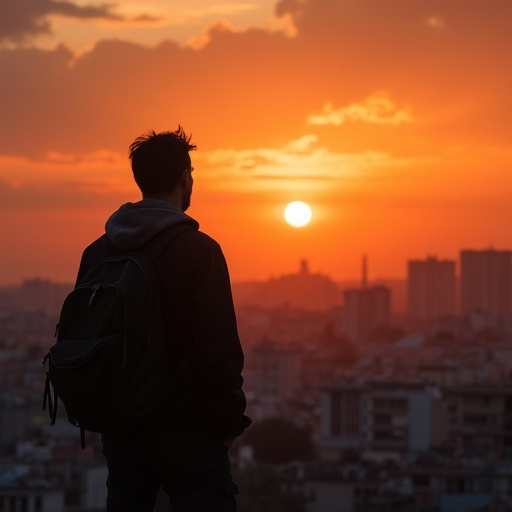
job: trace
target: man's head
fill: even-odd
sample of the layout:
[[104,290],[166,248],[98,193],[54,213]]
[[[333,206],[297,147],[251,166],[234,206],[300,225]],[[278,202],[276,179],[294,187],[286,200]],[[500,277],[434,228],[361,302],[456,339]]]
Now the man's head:
[[187,136],[180,125],[177,130],[173,132],[168,131],[159,133],[152,131],[136,138],[130,146],[129,156],[135,181],[145,198],[160,198],[169,196],[179,190],[181,198],[181,207],[184,212],[189,207],[193,181],[191,174],[192,169],[189,151],[196,149],[195,145],[190,142],[191,136]]

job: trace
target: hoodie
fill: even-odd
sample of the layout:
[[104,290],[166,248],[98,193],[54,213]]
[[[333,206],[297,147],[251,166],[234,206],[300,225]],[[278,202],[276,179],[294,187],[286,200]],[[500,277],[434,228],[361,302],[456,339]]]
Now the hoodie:
[[[155,263],[159,281],[164,333],[168,342],[170,368],[176,368],[184,357],[190,354],[184,374],[180,378],[173,402],[162,414],[162,421],[149,432],[141,433],[156,439],[200,435],[206,431],[220,439],[237,437],[251,421],[244,414],[246,401],[242,386],[243,351],[239,339],[227,265],[219,244],[207,235],[199,231],[199,223],[178,208],[164,201],[151,199],[144,199],[135,203],[125,203],[106,221],[105,234],[117,250],[143,250],[146,243],[169,227],[180,224],[187,226],[161,253]],[[82,256],[77,283],[91,267],[107,256],[105,247],[112,249],[103,236],[86,248]]]
[[165,229],[175,224],[184,223],[198,229],[200,224],[177,207],[162,200],[152,199],[144,199],[136,203],[125,203],[106,221],[105,231],[108,237],[115,247],[121,250],[135,250],[140,248],[156,235]]

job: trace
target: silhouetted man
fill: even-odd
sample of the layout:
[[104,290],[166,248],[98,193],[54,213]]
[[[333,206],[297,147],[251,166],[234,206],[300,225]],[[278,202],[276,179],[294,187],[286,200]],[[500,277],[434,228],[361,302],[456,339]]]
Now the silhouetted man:
[[[160,290],[164,332],[169,341],[170,365],[176,365],[188,356],[184,371],[180,378],[172,400],[158,422],[129,436],[102,435],[103,450],[108,466],[107,512],[152,512],[160,487],[169,495],[173,512],[235,511],[237,488],[232,481],[230,463],[227,450],[250,422],[244,414],[246,402],[242,387],[243,354],[238,335],[227,266],[220,245],[198,229],[199,223],[184,213],[190,205],[193,184],[192,167],[189,152],[196,147],[180,126],[175,132],[149,133],[138,138],[130,145],[130,157],[134,178],[142,193],[142,201],[122,205],[106,222],[106,234],[115,247],[122,250],[142,250],[149,241],[171,226],[184,223],[187,227],[165,248],[156,261]],[[100,258],[96,241],[84,251],[78,275],[78,281]]]

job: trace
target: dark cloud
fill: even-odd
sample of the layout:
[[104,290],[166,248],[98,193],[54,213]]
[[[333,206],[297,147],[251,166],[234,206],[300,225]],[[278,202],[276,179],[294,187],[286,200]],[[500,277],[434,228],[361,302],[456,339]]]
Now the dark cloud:
[[[287,0],[279,4],[282,11],[293,15],[298,31],[296,37],[256,30],[235,32],[223,25],[211,29],[208,44],[197,51],[168,41],[152,48],[119,41],[104,41],[76,60],[64,46],[51,51],[26,49],[0,50],[0,153],[42,158],[47,151],[88,153],[102,148],[124,153],[129,142],[146,129],[175,129],[179,121],[196,135],[199,149],[228,148],[279,147],[313,129],[306,124],[309,115],[320,112],[327,101],[337,109],[362,101],[376,91],[389,91],[397,105],[410,108],[416,120],[433,120],[429,132],[414,124],[407,127],[409,138],[436,140],[441,144],[494,144],[510,140],[512,69],[508,64],[512,46],[509,24],[512,1],[496,0],[489,4],[480,0],[465,0],[463,10],[459,0],[431,0],[425,3],[408,0]],[[339,126],[335,142],[346,151],[351,138],[368,143],[362,132],[355,136]],[[48,0],[30,0],[29,4],[56,5]],[[428,23],[435,18],[444,23]],[[325,133],[329,128],[314,128]]]
[[103,4],[96,6],[79,6],[69,1],[45,0],[0,0],[1,11],[0,22],[0,41],[22,42],[34,36],[51,33],[51,26],[48,19],[49,15],[58,15],[80,19],[97,19],[122,20],[123,18],[113,13],[111,4]]

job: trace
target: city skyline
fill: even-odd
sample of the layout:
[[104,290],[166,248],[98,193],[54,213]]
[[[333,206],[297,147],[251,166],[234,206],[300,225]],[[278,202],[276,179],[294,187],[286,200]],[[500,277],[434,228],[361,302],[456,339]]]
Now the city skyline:
[[[334,280],[359,279],[361,254],[369,255],[371,277],[404,277],[407,259],[425,258],[432,250],[440,258],[454,258],[461,247],[512,247],[511,67],[506,64],[512,51],[512,35],[509,29],[512,5],[508,0],[483,1],[435,0],[427,3],[402,0],[288,0],[195,2],[129,1],[110,5],[81,0],[65,2],[29,0],[7,3],[0,26],[0,174],[0,235],[5,246],[0,267],[0,284],[12,284],[34,274],[58,281],[74,281],[82,249],[102,233],[106,218],[124,202],[140,199],[132,178],[126,151],[131,141],[146,130],[175,130],[180,123],[199,147],[192,155],[196,178],[190,213],[223,247],[234,283],[290,273],[299,259],[309,259],[314,270],[331,274]],[[285,205],[298,199],[311,205],[312,221],[302,229],[287,225],[283,216]]]
[[[458,260],[439,259],[431,255],[421,259],[407,260],[407,276],[400,279],[368,278],[368,259],[365,254],[361,260],[361,274],[358,280],[335,281],[327,274],[311,271],[308,260],[301,259],[295,272],[270,277],[265,280],[232,283],[233,300],[239,313],[243,307],[268,309],[291,308],[313,311],[334,311],[342,308],[343,321],[349,338],[356,333],[358,337],[367,338],[373,333],[390,325],[392,318],[408,318],[412,321],[422,323],[439,319],[483,314],[495,318],[505,318],[512,315],[512,250],[476,249],[460,249]],[[0,286],[0,292],[5,292],[0,304],[13,306],[18,302],[25,310],[42,311],[51,314],[58,314],[63,300],[73,287],[73,283],[58,283],[35,277],[11,288]]]
[[[231,279],[233,284],[240,284],[250,282],[262,282],[303,273],[326,276],[339,284],[347,283],[348,284],[359,283],[363,286],[367,283],[378,283],[383,280],[402,280],[407,281],[410,274],[410,264],[432,260],[440,262],[455,262],[455,278],[460,281],[462,253],[472,252],[481,253],[487,252],[506,253],[512,251],[512,247],[470,247],[459,248],[455,254],[449,257],[440,256],[434,251],[429,251],[424,254],[409,258],[403,261],[403,269],[399,275],[376,275],[372,270],[373,259],[366,253],[361,254],[356,263],[358,268],[351,262],[355,270],[353,274],[336,278],[336,273],[329,272],[329,269],[316,268],[314,262],[307,258],[297,257],[281,274],[270,270],[268,275],[257,278],[250,278],[242,280]],[[63,284],[74,283],[76,275],[72,275],[70,280],[54,279],[48,276],[32,273],[22,277],[19,281],[12,281],[0,282],[0,287],[16,286],[33,279]]]

